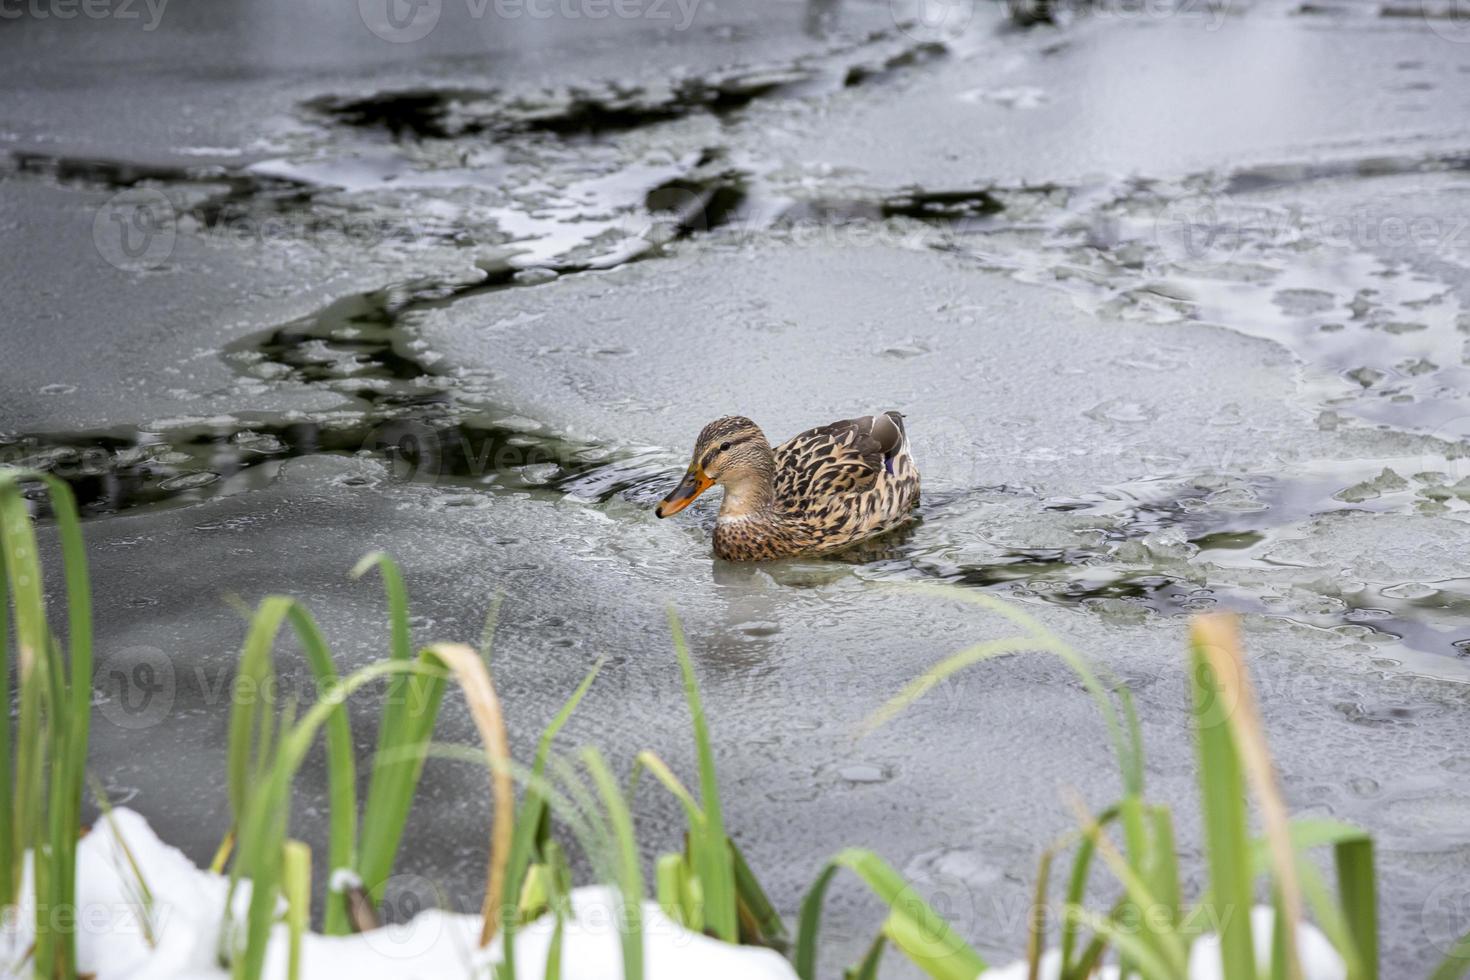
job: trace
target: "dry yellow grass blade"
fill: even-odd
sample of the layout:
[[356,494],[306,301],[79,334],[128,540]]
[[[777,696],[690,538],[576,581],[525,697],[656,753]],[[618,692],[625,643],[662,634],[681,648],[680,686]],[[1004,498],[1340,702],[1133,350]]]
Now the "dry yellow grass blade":
[[461,644],[440,643],[429,646],[428,652],[442,662],[454,675],[465,696],[488,759],[494,807],[486,891],[482,906],[483,922],[479,940],[482,947],[489,943],[498,929],[504,878],[513,836],[514,797],[508,740],[501,706],[484,662],[471,647]]
[[1226,613],[1196,617],[1192,625],[1193,640],[1209,661],[1218,681],[1222,704],[1230,706],[1226,716],[1248,779],[1260,806],[1285,922],[1276,924],[1283,933],[1287,974],[1290,980],[1301,980],[1302,972],[1297,947],[1297,934],[1302,912],[1302,897],[1289,830],[1289,818],[1266,740],[1255,692],[1240,643],[1237,617]]

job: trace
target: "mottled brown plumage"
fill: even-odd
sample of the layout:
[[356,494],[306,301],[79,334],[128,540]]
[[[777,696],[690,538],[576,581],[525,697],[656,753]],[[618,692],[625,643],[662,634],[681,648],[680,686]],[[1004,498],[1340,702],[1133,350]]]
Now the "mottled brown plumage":
[[699,435],[689,468],[679,486],[657,506],[658,517],[678,513],[709,486],[720,485],[726,490],[714,534],[715,556],[741,562],[830,552],[889,531],[905,522],[919,501],[919,474],[911,457],[900,413],[890,412],[844,420],[804,432],[773,449],[759,428],[750,419],[733,415],[711,422]]

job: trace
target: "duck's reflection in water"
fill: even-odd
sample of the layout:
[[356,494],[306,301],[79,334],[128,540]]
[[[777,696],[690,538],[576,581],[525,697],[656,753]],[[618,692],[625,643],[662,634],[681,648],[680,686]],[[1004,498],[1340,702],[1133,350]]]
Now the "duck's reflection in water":
[[865,541],[828,556],[761,562],[731,562],[715,559],[711,570],[712,580],[724,605],[719,630],[699,639],[703,646],[702,655],[714,664],[733,670],[757,670],[770,662],[782,637],[782,612],[814,591],[828,589],[851,581],[855,567],[890,562],[908,562],[912,539],[921,521],[916,518],[900,528],[878,538]]

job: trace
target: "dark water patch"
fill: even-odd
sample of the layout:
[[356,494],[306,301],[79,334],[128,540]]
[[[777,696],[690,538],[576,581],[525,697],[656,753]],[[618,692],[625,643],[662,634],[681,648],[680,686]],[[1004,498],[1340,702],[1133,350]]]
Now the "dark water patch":
[[758,70],[709,79],[693,78],[676,83],[667,94],[660,95],[641,88],[610,85],[601,90],[572,89],[566,98],[550,105],[540,106],[533,102],[511,103],[518,126],[527,130],[549,132],[561,135],[590,134],[625,131],[703,111],[718,115],[741,109],[757,99],[774,95],[785,89],[811,80],[815,74],[809,68],[792,67]]
[[651,189],[645,196],[644,207],[652,214],[671,217],[674,222],[674,237],[683,237],[696,232],[713,230],[737,220],[749,197],[743,176],[731,170],[711,178],[676,178]]
[[60,183],[81,185],[106,190],[127,190],[143,186],[172,185],[225,186],[227,194],[235,198],[264,194],[297,193],[314,189],[314,185],[284,177],[257,174],[240,164],[209,164],[193,165],[46,154],[33,151],[12,151],[10,158],[16,173],[49,178]]
[[1429,173],[1470,172],[1470,153],[1457,152],[1440,154],[1360,157],[1356,159],[1255,166],[1235,170],[1226,180],[1222,190],[1228,194],[1248,193],[1300,185],[1316,181],[1346,178],[1367,178]]
[[[151,430],[126,428],[74,433],[0,436],[0,462],[50,473],[69,484],[84,517],[98,517],[144,506],[185,504],[259,488],[274,478],[283,462],[320,453],[384,461],[388,477],[396,482],[514,490],[547,489],[600,503],[622,494],[653,498],[669,480],[674,467],[658,454],[615,451],[550,435],[521,419],[435,417],[421,412],[412,417],[372,412],[331,414],[316,418],[292,418],[265,414],[180,422]],[[51,516],[44,492],[37,486],[26,493],[37,516]]]
[[1214,550],[1247,550],[1255,547],[1266,540],[1265,533],[1254,531],[1222,531],[1205,534],[1189,540],[1189,543],[1203,551]]
[[689,78],[661,88],[609,83],[595,88],[575,87],[540,96],[508,95],[499,91],[455,88],[419,88],[385,91],[362,96],[321,96],[302,103],[306,112],[340,125],[385,131],[394,139],[449,139],[479,135],[545,132],[561,136],[592,135],[623,132],[701,112],[721,115],[744,107],[755,100],[813,79],[813,69],[791,67],[737,72],[709,78]]
[[458,282],[427,278],[342,298],[312,314],[227,345],[224,357],[237,371],[256,379],[328,385],[379,407],[440,403],[465,389],[461,379],[446,377],[409,347],[408,327],[414,317],[468,298],[508,288],[540,286],[562,277],[608,269],[657,254],[665,243],[722,226],[736,217],[746,197],[742,176],[732,171],[705,178],[681,178],[650,188],[645,197],[646,209],[659,227],[613,251],[584,261],[543,264],[523,269],[511,256],[481,262],[479,278]]
[[[153,428],[0,435],[0,461],[56,474],[72,487],[85,516],[111,514],[137,507],[184,504],[260,486],[291,458],[323,453],[386,459],[397,480],[555,490],[596,502],[666,484],[672,466],[656,454],[614,451],[600,446],[570,443],[548,435],[531,420],[493,421],[505,415],[490,397],[478,398],[460,378],[442,373],[413,347],[410,326],[415,316],[479,294],[610,268],[656,253],[664,243],[732,221],[745,195],[739,174],[721,173],[703,180],[686,178],[656,186],[646,193],[646,209],[659,220],[659,232],[613,253],[582,261],[523,268],[506,256],[484,261],[476,278],[455,282],[429,277],[342,298],[309,315],[229,344],[222,354],[234,370],[255,381],[325,385],[359,400],[361,409],[312,417],[247,413]],[[227,221],[231,202],[241,201],[259,187],[254,183],[227,190],[200,219]],[[42,493],[31,494],[37,513],[47,512]]]
[[377,406],[429,405],[444,402],[451,378],[435,385],[439,372],[407,348],[403,327],[410,314],[515,284],[518,270],[504,261],[483,266],[481,278],[459,283],[425,279],[340,298],[314,313],[228,345],[223,355],[228,363],[244,375],[272,380],[288,380],[303,384],[331,384]]
[[897,73],[919,66],[939,61],[949,56],[949,50],[944,44],[926,41],[876,63],[854,65],[848,68],[843,78],[842,86],[850,88],[887,80]]
[[1011,24],[1024,29],[1040,26],[1062,26],[1066,21],[1068,12],[1074,5],[1054,0],[1006,0],[1007,13]]
[[[98,431],[9,435],[0,438],[0,450],[4,463],[48,473],[62,479],[70,487],[85,518],[113,513],[133,506],[204,499],[238,483],[245,470],[290,456],[290,446],[301,444],[293,425],[251,427],[243,422],[216,421],[165,431],[120,428]],[[38,487],[27,493],[38,516],[50,516],[44,493]]]
[[1004,209],[1004,204],[991,189],[968,189],[941,191],[916,189],[883,199],[879,204],[881,215],[886,218],[903,217],[929,222],[946,223],[998,213]]
[[1420,3],[1384,3],[1378,8],[1379,17],[1387,19],[1403,19],[1437,21],[1443,20],[1453,22],[1455,30],[1460,29],[1465,17],[1463,10],[1454,2],[1435,3],[1430,1]]
[[475,90],[418,88],[377,93],[362,97],[323,96],[305,102],[302,107],[310,113],[322,115],[340,124],[358,128],[383,129],[396,140],[408,136],[416,138],[448,138],[480,131],[481,127],[472,126],[470,121],[461,118],[458,107],[494,98],[495,93]]
[[205,183],[227,183],[254,179],[238,168],[221,165],[184,166],[179,164],[159,163],[102,158],[54,155],[31,151],[12,151],[10,157],[16,172],[29,175],[44,176],[62,183],[79,184],[113,190],[128,189],[146,184]]
[[[398,479],[551,489],[600,503],[618,495],[650,493],[667,481],[671,465],[656,454],[614,451],[600,446],[569,443],[545,434],[529,419],[501,425],[490,420],[504,415],[489,397],[479,398],[459,377],[444,374],[412,348],[409,327],[415,315],[498,289],[540,285],[549,279],[606,269],[656,253],[665,242],[732,221],[745,196],[738,174],[722,173],[704,180],[684,178],[651,188],[646,195],[647,210],[661,220],[660,234],[619,252],[585,261],[525,269],[504,258],[483,262],[478,277],[464,282],[426,278],[340,298],[314,313],[229,344],[222,355],[237,372],[256,381],[326,385],[360,400],[362,409],[312,418],[249,413],[162,427],[0,435],[0,462],[52,472],[71,485],[86,516],[111,514],[137,507],[186,503],[249,489],[269,481],[283,462],[300,456],[327,453],[389,459]],[[37,512],[46,512],[41,493],[34,493]]]
[[240,166],[215,164],[190,166],[113,159],[59,156],[19,150],[10,155],[17,173],[48,178],[62,184],[78,185],[105,190],[124,191],[145,188],[194,188],[207,194],[195,203],[184,203],[183,198],[169,201],[177,212],[194,217],[206,233],[223,229],[244,216],[247,202],[252,210],[262,206],[279,213],[298,210],[310,204],[322,187],[286,177],[259,175]]
[[[405,217],[374,215],[322,200],[337,187],[284,175],[260,173],[239,165],[172,165],[113,159],[55,156],[32,152],[15,152],[10,155],[16,173],[52,180],[60,184],[151,196],[125,199],[119,206],[157,209],[158,220],[192,222],[191,231],[201,237],[246,242],[310,240],[319,247],[373,245],[389,241],[412,243],[436,236],[435,231]],[[467,237],[462,230],[447,227],[437,236],[461,243]]]
[[[301,107],[307,115],[339,125],[384,132],[394,139],[451,139],[489,134],[545,133],[565,137],[618,134],[704,112],[719,117],[739,111],[759,100],[806,96],[889,79],[905,71],[940,61],[950,53],[946,45],[931,41],[911,42],[901,29],[873,32],[848,44],[786,63],[731,67],[651,86],[610,80],[595,85],[571,86],[532,94],[491,89],[426,86],[350,95],[325,94],[305,101]],[[874,55],[875,47],[893,53]]]
[[957,226],[996,215],[1006,210],[1006,205],[996,188],[982,188],[940,191],[914,189],[879,198],[820,198],[791,201],[780,213],[774,225],[777,229],[809,226],[837,227],[856,222],[876,222],[894,218],[904,218],[941,226]]

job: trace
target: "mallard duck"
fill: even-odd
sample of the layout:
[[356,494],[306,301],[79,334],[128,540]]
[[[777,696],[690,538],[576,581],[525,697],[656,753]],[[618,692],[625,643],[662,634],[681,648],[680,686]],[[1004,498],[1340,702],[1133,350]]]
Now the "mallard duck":
[[715,556],[732,561],[751,561],[830,552],[883,533],[905,522],[919,501],[921,480],[910,453],[901,413],[891,412],[839,421],[803,432],[773,449],[759,427],[747,417],[729,416],[710,422],[699,435],[689,466],[680,484],[656,506],[660,519],[678,513],[711,486],[720,485],[725,491],[713,536]]

